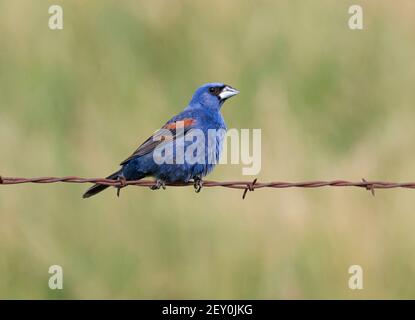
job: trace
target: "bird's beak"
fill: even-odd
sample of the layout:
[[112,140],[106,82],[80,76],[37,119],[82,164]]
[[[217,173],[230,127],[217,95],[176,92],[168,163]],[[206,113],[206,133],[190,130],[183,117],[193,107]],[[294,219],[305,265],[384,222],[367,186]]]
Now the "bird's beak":
[[233,88],[230,86],[226,85],[222,90],[219,96],[221,100],[225,100],[235,95],[239,94],[239,91],[237,89]]

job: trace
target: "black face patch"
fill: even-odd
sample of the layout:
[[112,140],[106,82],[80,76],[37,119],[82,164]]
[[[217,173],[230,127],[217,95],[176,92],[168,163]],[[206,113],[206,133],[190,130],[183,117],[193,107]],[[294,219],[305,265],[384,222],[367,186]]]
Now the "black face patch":
[[210,87],[209,89],[209,93],[215,96],[219,96],[219,95],[222,91],[225,86],[217,86],[215,87]]

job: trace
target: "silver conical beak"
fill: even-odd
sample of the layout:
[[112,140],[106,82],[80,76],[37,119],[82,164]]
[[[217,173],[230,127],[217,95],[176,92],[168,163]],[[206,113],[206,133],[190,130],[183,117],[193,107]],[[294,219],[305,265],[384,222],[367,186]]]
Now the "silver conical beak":
[[235,95],[239,94],[239,91],[237,89],[233,88],[230,86],[226,85],[222,90],[219,96],[221,100],[225,100]]

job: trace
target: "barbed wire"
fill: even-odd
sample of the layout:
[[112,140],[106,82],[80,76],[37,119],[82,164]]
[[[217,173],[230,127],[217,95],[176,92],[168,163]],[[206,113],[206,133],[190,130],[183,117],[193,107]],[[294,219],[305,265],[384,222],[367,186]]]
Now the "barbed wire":
[[[226,181],[222,182],[218,181],[203,180],[202,187],[220,187],[244,190],[242,198],[244,199],[248,191],[253,191],[257,189],[268,188],[310,188],[333,187],[352,187],[363,188],[370,191],[374,195],[375,189],[387,189],[400,188],[415,189],[415,182],[409,182],[403,183],[379,181],[368,181],[364,180],[357,182],[343,180],[315,181],[291,182],[276,181],[268,182],[258,182],[256,178],[252,181]],[[129,185],[145,187],[152,187],[156,185],[156,182],[152,180],[136,180],[132,181],[120,180],[113,180],[102,178],[83,178],[75,176],[57,177],[40,177],[32,178],[10,177],[4,177],[0,176],[0,185],[10,185],[32,183],[39,184],[62,183],[89,183],[98,184],[115,187],[119,189]],[[165,186],[181,187],[186,186],[194,186],[193,181],[185,183],[166,183]]]

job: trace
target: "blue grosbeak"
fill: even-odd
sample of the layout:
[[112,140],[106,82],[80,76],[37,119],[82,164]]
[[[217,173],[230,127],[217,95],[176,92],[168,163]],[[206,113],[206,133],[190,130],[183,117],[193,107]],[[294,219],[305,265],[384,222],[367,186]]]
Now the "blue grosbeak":
[[[188,182],[193,179],[196,188],[199,192],[201,185],[201,178],[209,174],[219,159],[225,134],[217,134],[214,138],[214,144],[209,143],[209,130],[226,132],[226,125],[220,111],[222,105],[229,98],[239,93],[236,89],[222,83],[208,83],[197,89],[187,107],[180,113],[172,118],[159,130],[145,141],[133,154],[120,164],[121,169],[107,177],[107,179],[124,181],[141,179],[148,176],[156,178],[156,183],[151,189],[164,188],[165,182]],[[183,157],[183,161],[177,161],[179,146],[183,148],[184,155],[188,150],[192,156],[195,147],[193,143],[195,130],[206,136],[196,146],[202,147],[202,161],[190,161],[187,157]],[[106,189],[108,186],[96,184],[86,191],[82,198],[88,198]],[[156,153],[169,159],[169,155],[176,160],[162,162],[158,161]]]

